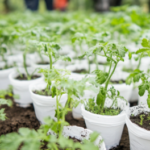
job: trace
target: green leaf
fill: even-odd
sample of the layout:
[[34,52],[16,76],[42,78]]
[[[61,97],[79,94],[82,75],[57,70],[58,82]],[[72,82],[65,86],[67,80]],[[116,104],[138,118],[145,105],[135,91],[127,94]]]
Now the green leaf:
[[106,91],[104,87],[101,87],[99,93],[98,93],[96,101],[97,105],[98,105],[103,108],[105,103],[106,95]]
[[137,51],[136,50],[136,54],[142,53],[150,51],[150,48],[142,48]]
[[139,88],[139,95],[142,96],[143,96],[147,88],[147,85],[140,85]]
[[131,61],[132,55],[132,54],[129,50],[128,56]]
[[94,141],[98,138],[99,134],[100,133],[94,132],[91,134],[90,135],[90,142],[96,142]]
[[144,47],[150,47],[150,41],[147,39],[145,37],[142,41],[141,45]]
[[150,94],[148,94],[147,102],[149,109],[150,107]]

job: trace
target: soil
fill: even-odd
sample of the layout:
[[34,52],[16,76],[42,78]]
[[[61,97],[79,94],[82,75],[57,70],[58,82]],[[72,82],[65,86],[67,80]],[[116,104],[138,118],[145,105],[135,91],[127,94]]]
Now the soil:
[[84,74],[88,73],[88,71],[84,69],[79,69],[81,70],[75,70],[71,72],[76,73],[80,73]]
[[118,84],[125,83],[125,80],[121,80],[117,81],[118,80],[111,80],[110,82],[114,84]]
[[[20,80],[28,80],[26,75],[24,74],[23,73],[21,77],[20,75],[15,78],[15,79]],[[42,76],[37,75],[33,75],[31,78],[31,80],[36,79]]]
[[40,124],[38,120],[37,120],[35,115],[33,106],[31,106],[27,108],[23,108],[16,106],[16,105],[12,99],[13,103],[13,106],[11,107],[9,107],[6,105],[1,106],[0,109],[3,108],[5,108],[5,111],[7,119],[4,121],[0,121],[0,135],[5,134],[12,132],[17,132],[19,128],[23,127],[27,127],[31,129],[38,129],[40,126]]
[[44,89],[40,91],[36,90],[32,92],[39,95],[50,96],[51,96],[51,92],[46,90],[47,89]]
[[[135,116],[130,116],[130,120],[134,123],[142,128],[147,130],[150,131],[150,114],[148,115],[149,114],[140,113],[139,115]],[[143,121],[143,122],[140,126],[141,119],[141,115],[143,115],[142,119],[143,118],[144,118]],[[148,117],[149,117],[149,118],[148,119]]]
[[[31,106],[27,108],[23,108],[16,106],[16,105],[12,99],[13,103],[13,106],[11,107],[7,107],[9,106],[4,105],[1,107],[0,108],[5,108],[5,112],[8,119],[5,121],[0,121],[0,135],[1,135],[13,132],[17,132],[19,128],[24,127],[28,127],[28,128],[37,130],[40,126],[40,124],[38,120],[36,118],[33,106],[31,104]],[[116,148],[110,149],[113,150],[130,150],[128,131],[126,126],[125,125],[123,132],[121,140],[119,146],[117,146]],[[75,125],[86,128],[86,126],[84,120],[75,120],[72,115],[72,112],[69,112],[66,116],[66,121],[71,125]],[[43,150],[43,147],[42,148]]]
[[48,65],[50,63],[48,62],[37,62],[38,65]]

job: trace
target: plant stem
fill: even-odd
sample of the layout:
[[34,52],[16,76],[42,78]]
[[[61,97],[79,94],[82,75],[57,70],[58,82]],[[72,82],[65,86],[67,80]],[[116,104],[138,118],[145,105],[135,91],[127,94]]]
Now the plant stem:
[[140,57],[139,62],[137,68],[138,70],[141,64],[141,61],[142,57]]
[[31,78],[30,74],[28,72],[26,62],[26,52],[24,52],[23,55],[23,64],[27,77],[28,80],[32,79]]
[[88,56],[87,60],[88,58],[88,71],[90,74],[91,69],[90,64],[90,60]]
[[117,66],[117,63],[115,61],[115,65],[112,72],[111,71],[111,75],[110,73],[112,64],[112,61],[111,63],[109,71],[109,75],[110,74],[106,82],[105,86],[105,90],[107,90],[108,85],[113,74]]
[[57,113],[57,118],[59,122],[59,106],[58,108],[59,104],[58,95],[58,91],[56,87],[56,101]]
[[50,70],[52,70],[52,57],[50,53],[49,54],[50,66]]

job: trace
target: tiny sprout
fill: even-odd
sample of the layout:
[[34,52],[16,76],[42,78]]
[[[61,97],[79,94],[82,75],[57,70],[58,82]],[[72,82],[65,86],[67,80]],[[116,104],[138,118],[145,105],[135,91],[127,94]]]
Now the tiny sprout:
[[140,115],[140,119],[141,119],[139,124],[142,126],[143,124],[144,119],[145,115]]

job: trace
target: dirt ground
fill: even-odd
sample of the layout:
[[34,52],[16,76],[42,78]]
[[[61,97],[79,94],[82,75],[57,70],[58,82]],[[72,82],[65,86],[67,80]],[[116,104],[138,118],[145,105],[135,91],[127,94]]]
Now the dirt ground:
[[[23,127],[27,127],[31,129],[38,129],[40,126],[40,124],[35,115],[33,106],[31,105],[30,107],[26,108],[22,108],[18,106],[13,102],[13,106],[11,108],[5,105],[1,107],[5,108],[5,112],[7,117],[6,121],[0,121],[0,135],[1,135],[13,132],[17,132],[19,128]],[[119,146],[111,149],[112,150],[130,150],[130,146],[129,139],[128,131],[126,125],[125,125],[122,136]],[[66,121],[69,122],[70,125],[75,125],[80,126],[86,128],[86,126],[84,120],[79,121],[74,119],[71,112],[69,112],[66,116]],[[135,103],[136,104],[131,104],[133,105],[137,104]]]

